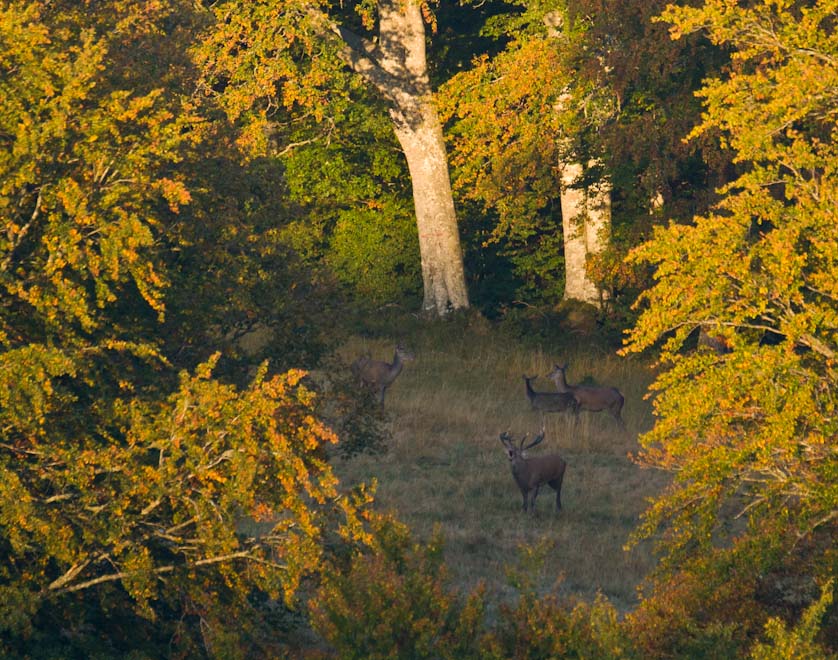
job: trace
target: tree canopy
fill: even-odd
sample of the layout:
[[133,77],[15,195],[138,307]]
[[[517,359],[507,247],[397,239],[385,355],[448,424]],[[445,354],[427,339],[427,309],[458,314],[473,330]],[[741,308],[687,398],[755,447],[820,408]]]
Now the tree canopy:
[[[4,654],[21,651],[21,644],[50,645],[57,624],[84,647],[87,628],[111,625],[110,650],[156,644],[163,636],[141,621],[158,619],[172,637],[179,619],[196,612],[216,625],[217,644],[238,633],[227,625],[231,611],[253,611],[253,589],[292,604],[300,581],[320,565],[327,537],[336,534],[353,543],[365,537],[359,508],[367,500],[340,495],[321,448],[337,439],[314,415],[314,396],[301,382],[302,370],[268,376],[264,365],[244,390],[211,378],[219,356],[186,351],[166,324],[169,296],[182,305],[173,315],[190,319],[182,287],[192,287],[192,310],[207,300],[207,291],[182,276],[197,269],[188,256],[210,263],[228,247],[216,245],[197,256],[189,246],[198,234],[182,230],[181,213],[207,199],[194,164],[215,149],[212,123],[188,97],[176,50],[153,34],[186,32],[193,18],[187,7],[114,3],[8,3],[0,7],[0,141],[0,205],[3,215],[0,261],[3,293],[0,309],[0,464],[0,545],[3,549],[0,616]],[[139,76],[132,54],[152,45],[149,61],[172,56],[163,79]],[[186,627],[179,646],[187,653],[198,631]],[[228,233],[249,216],[233,213],[224,219]],[[243,290],[259,283],[244,278],[233,284]],[[203,327],[203,337],[213,338],[213,328]],[[227,272],[247,274],[253,265]]]
[[[293,634],[305,637],[311,657],[567,657],[825,656],[838,650],[824,631],[834,631],[838,520],[838,183],[838,0],[704,0],[696,2],[577,0],[494,2],[466,8],[415,2],[348,3],[248,1],[10,0],[0,4],[0,653],[12,657],[271,657],[290,653]],[[582,164],[577,188],[609,187],[615,212],[612,246],[586,265],[612,303],[598,320],[626,338],[597,346],[655,361],[654,426],[640,437],[635,462],[672,475],[649,505],[628,545],[653,542],[660,562],[623,618],[603,594],[590,603],[568,602],[531,584],[516,584],[516,600],[496,603],[482,586],[460,593],[449,586],[440,536],[421,543],[398,520],[374,510],[374,483],[349,489],[338,483],[331,460],[378,446],[387,411],[370,412],[336,349],[361,309],[374,333],[387,304],[446,313],[469,305],[465,281],[498,316],[517,305],[546,315],[538,339],[568,332],[549,327],[565,274],[560,194],[567,162]],[[471,317],[450,320],[449,335],[490,331]],[[454,194],[450,193],[446,147],[450,149]]]
[[[716,129],[743,172],[720,190],[722,199],[712,211],[689,224],[671,224],[633,252],[632,259],[654,263],[656,284],[641,296],[642,311],[627,350],[638,351],[661,338],[664,370],[653,387],[658,420],[653,431],[643,436],[642,462],[676,472],[672,486],[651,506],[637,537],[655,535],[664,554],[666,570],[692,572],[731,584],[739,598],[748,598],[777,571],[791,571],[797,576],[791,593],[805,592],[834,572],[834,542],[838,512],[835,398],[838,321],[836,314],[838,236],[834,215],[836,150],[836,76],[835,3],[764,2],[747,7],[710,1],[697,8],[671,7],[663,14],[675,37],[704,29],[713,42],[732,48],[732,63],[725,75],[709,79],[701,92],[706,109],[702,123],[692,131],[693,138]],[[723,351],[685,350],[689,338],[701,327],[723,341]]]

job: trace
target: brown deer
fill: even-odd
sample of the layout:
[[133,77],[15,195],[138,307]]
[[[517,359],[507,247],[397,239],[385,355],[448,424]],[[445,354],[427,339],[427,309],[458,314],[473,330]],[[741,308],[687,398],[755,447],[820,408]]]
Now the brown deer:
[[351,366],[352,373],[364,384],[378,391],[379,403],[383,406],[385,393],[387,389],[401,372],[405,362],[415,359],[414,354],[400,345],[396,346],[392,363],[372,359],[369,353],[360,356]]
[[578,404],[574,396],[568,393],[554,392],[541,392],[535,391],[532,387],[531,382],[536,376],[529,377],[523,374],[523,378],[525,382],[526,394],[533,410],[541,411],[543,423],[545,413],[550,412],[570,412],[576,415],[578,408]]
[[567,464],[559,455],[555,454],[533,457],[525,457],[522,452],[537,445],[544,439],[545,432],[543,424],[541,432],[532,442],[524,446],[528,434],[524,435],[517,447],[512,436],[507,432],[501,433],[499,437],[506,449],[508,458],[510,462],[512,474],[523,496],[523,512],[534,513],[535,501],[541,486],[546,483],[556,491],[556,510],[561,511],[561,493],[562,483]]
[[569,385],[566,380],[566,373],[567,363],[563,366],[555,364],[553,370],[546,376],[554,381],[558,392],[573,395],[578,405],[578,409],[594,412],[606,410],[624,427],[624,423],[621,416],[621,412],[624,402],[624,398],[617,388],[613,387],[588,386],[580,385]]

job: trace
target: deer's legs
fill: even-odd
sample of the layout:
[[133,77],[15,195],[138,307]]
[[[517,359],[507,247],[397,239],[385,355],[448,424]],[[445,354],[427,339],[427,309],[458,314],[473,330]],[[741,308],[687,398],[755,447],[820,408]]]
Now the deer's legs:
[[530,513],[534,513],[535,509],[535,503],[539,490],[540,486],[537,486],[531,490],[530,505]]
[[556,491],[556,505],[557,511],[560,511],[562,507],[561,504],[561,488],[562,486],[563,474],[562,477],[557,478],[548,482],[551,487]]

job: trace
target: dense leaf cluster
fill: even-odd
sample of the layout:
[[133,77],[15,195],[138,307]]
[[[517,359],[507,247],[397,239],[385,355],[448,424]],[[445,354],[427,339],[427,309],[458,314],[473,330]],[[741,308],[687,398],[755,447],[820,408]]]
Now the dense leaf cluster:
[[[716,129],[743,167],[743,173],[721,190],[722,199],[712,212],[687,225],[673,225],[655,232],[653,240],[635,250],[632,258],[654,264],[656,284],[641,297],[643,310],[628,349],[640,350],[661,338],[665,369],[653,387],[659,422],[642,440],[641,461],[676,472],[674,483],[649,509],[637,537],[655,536],[664,555],[666,571],[696,573],[706,583],[726,584],[730,603],[752,599],[779,610],[793,609],[836,573],[835,539],[838,522],[836,392],[838,337],[838,233],[834,214],[836,151],[836,76],[835,3],[765,2],[746,8],[709,0],[700,8],[671,8],[663,15],[673,26],[674,36],[705,28],[711,40],[734,50],[728,74],[709,80],[701,93],[707,107],[703,123],[693,130],[694,137]],[[700,328],[711,334],[723,351],[689,350],[688,338]],[[658,598],[668,601],[667,590],[688,578],[677,578],[659,589]]]
[[116,654],[143,649],[156,656],[166,647],[188,654],[247,648],[248,621],[259,621],[253,594],[281,609],[293,603],[302,579],[318,570],[327,545],[366,538],[359,509],[367,497],[352,501],[339,494],[322,448],[337,439],[315,416],[315,396],[301,384],[303,371],[268,376],[264,365],[243,389],[212,378],[213,368],[235,376],[248,367],[234,343],[257,319],[271,330],[285,362],[303,363],[315,355],[323,326],[307,329],[317,315],[300,313],[294,286],[307,291],[309,305],[316,301],[318,284],[305,281],[277,237],[276,195],[264,193],[258,163],[249,163],[244,177],[226,124],[193,94],[195,79],[184,53],[203,21],[188,4],[114,2],[97,3],[14,2],[0,5],[0,288],[0,624],[3,655],[44,652],[58,639],[67,639],[67,652]]

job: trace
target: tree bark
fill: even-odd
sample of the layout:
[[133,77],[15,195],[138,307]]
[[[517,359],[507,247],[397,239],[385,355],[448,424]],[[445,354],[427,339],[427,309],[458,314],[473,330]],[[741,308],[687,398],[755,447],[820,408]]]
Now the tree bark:
[[608,245],[611,223],[610,186],[605,182],[601,182],[598,187],[585,189],[572,186],[578,182],[584,172],[581,164],[575,163],[561,167],[561,206],[563,225],[566,278],[564,300],[574,300],[581,301],[600,307],[603,293],[589,277],[586,268],[588,256],[602,251]]
[[420,249],[424,290],[423,311],[443,316],[450,311],[469,307],[459,235],[443,135],[428,76],[425,46],[425,27],[420,6],[415,0],[382,0],[378,3],[379,17],[379,39],[376,45],[339,26],[331,28],[342,38],[344,58],[357,73],[374,86],[389,102],[395,133],[405,155],[411,177]]
[[392,111],[396,134],[406,157],[411,177],[419,240],[424,288],[423,311],[442,315],[453,309],[469,307],[459,236],[441,127],[434,106],[421,109],[422,120],[415,126],[401,122],[396,111]]

